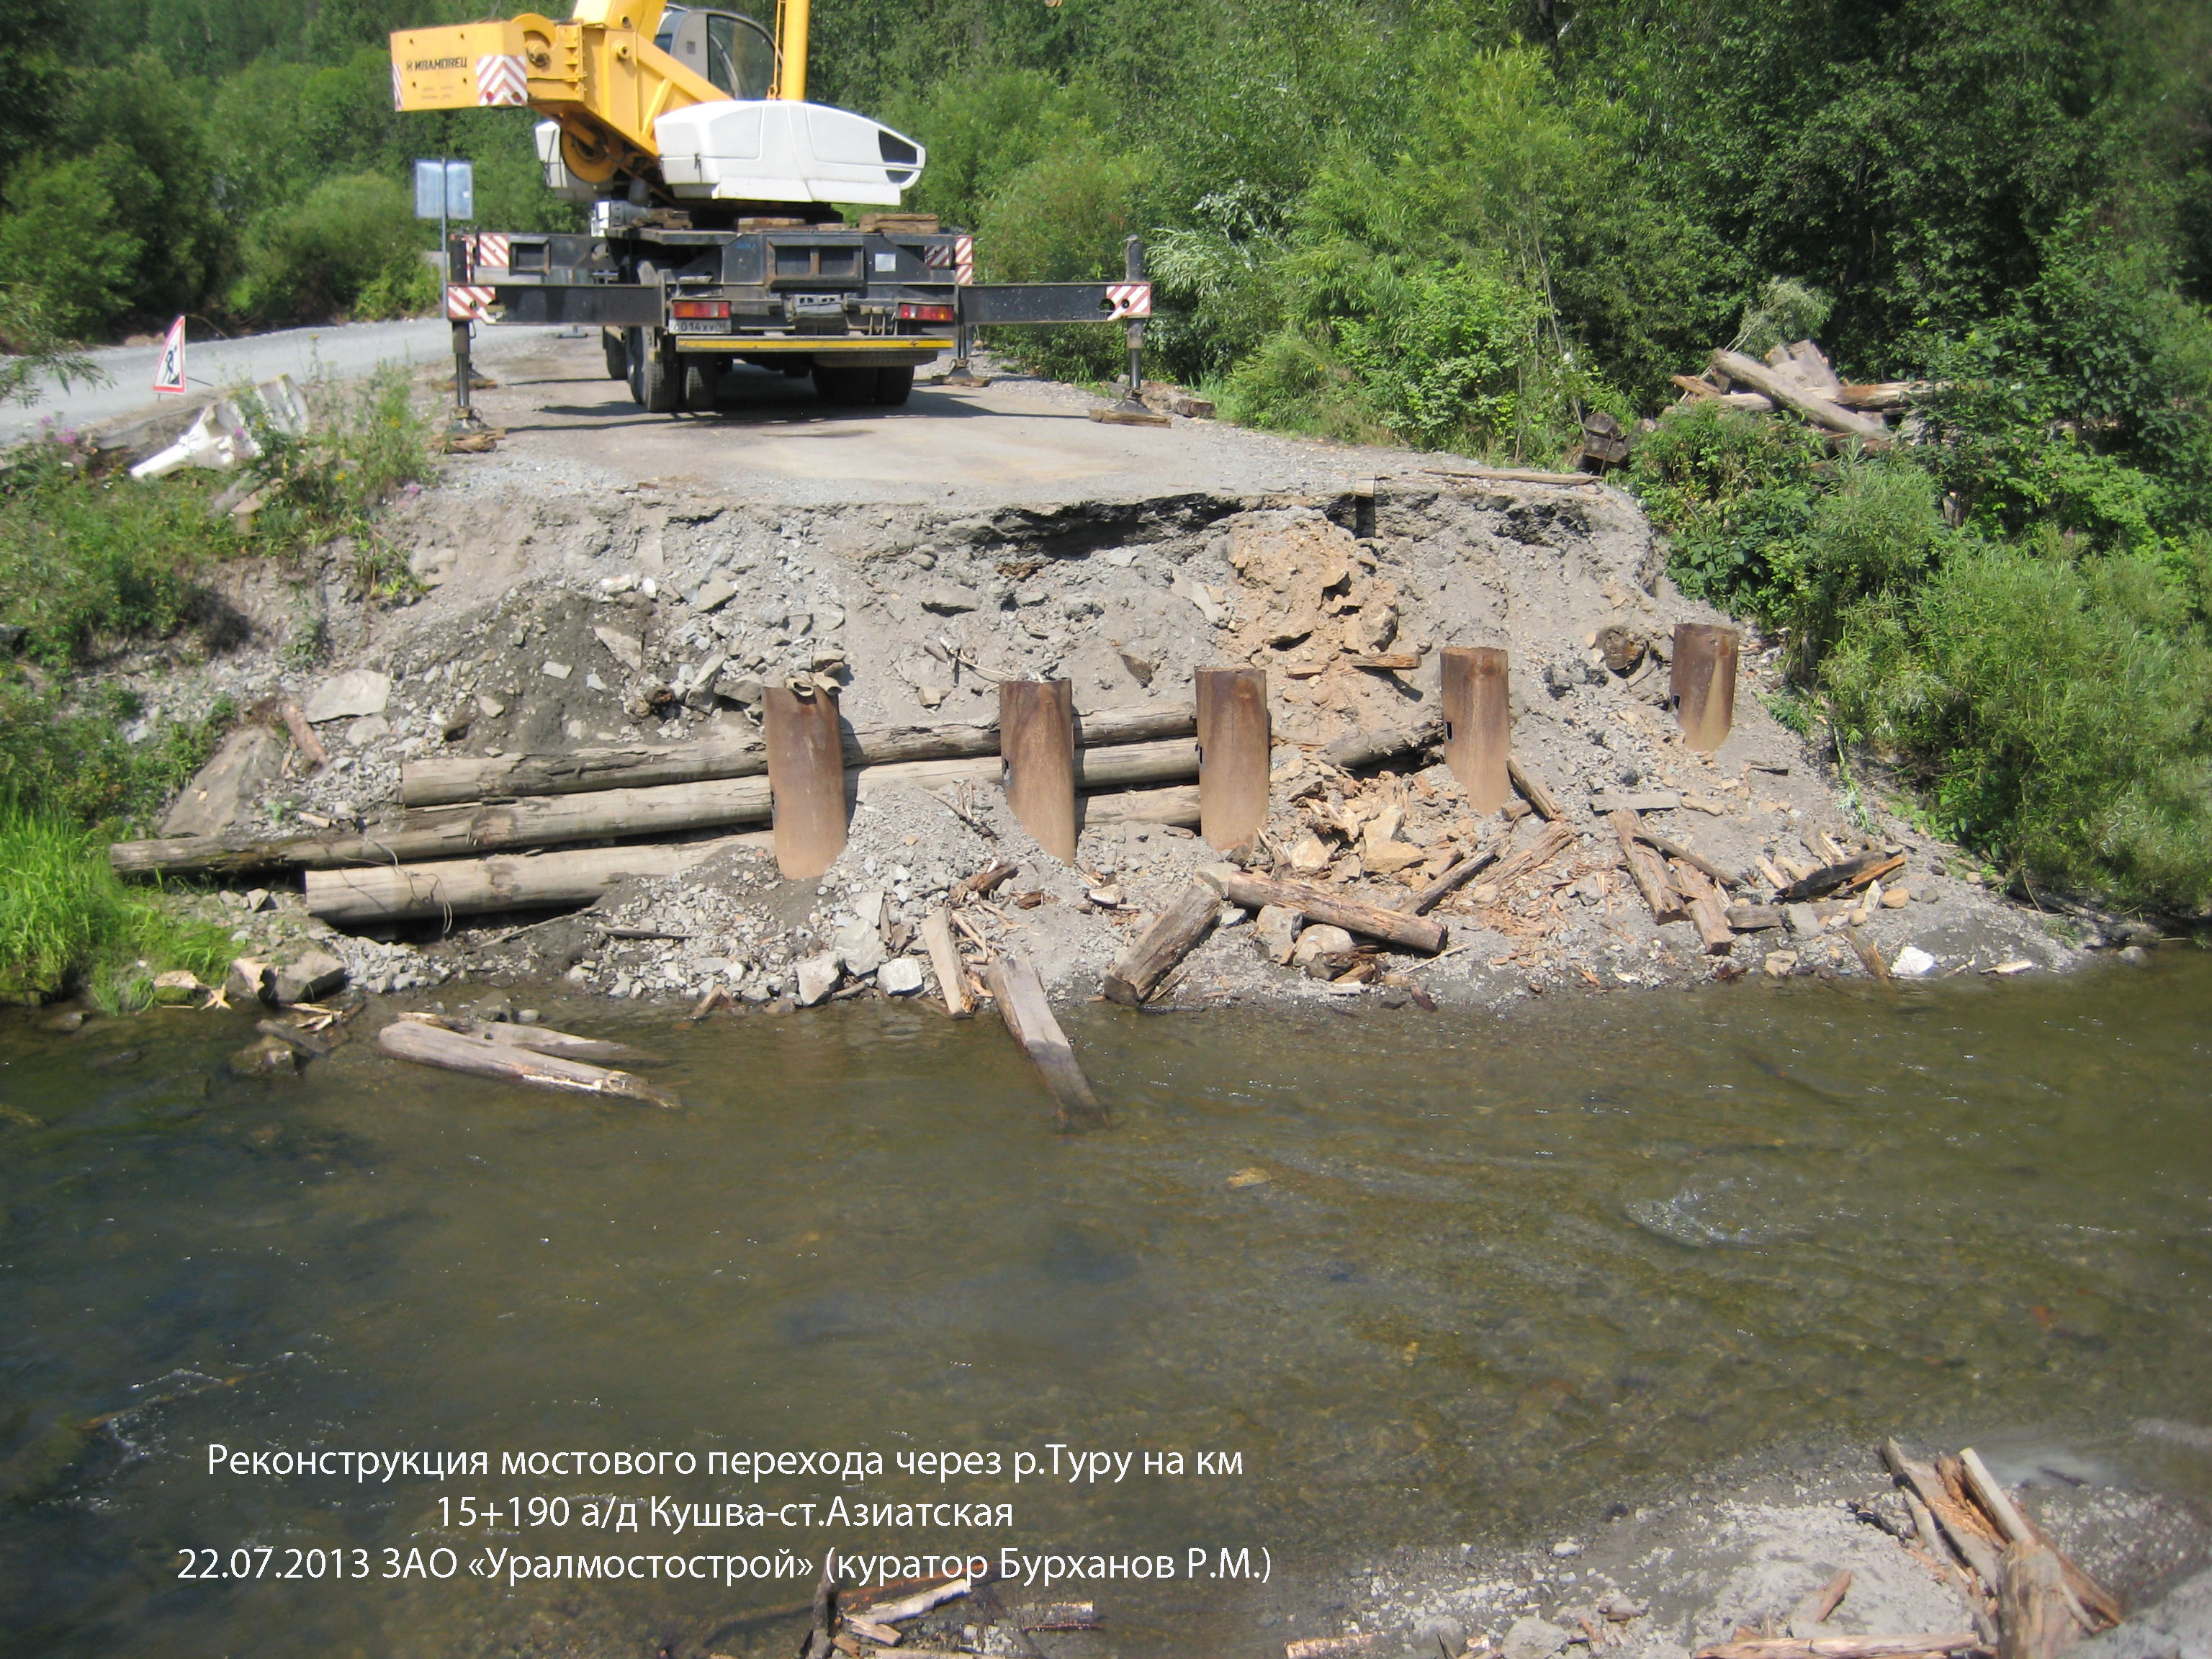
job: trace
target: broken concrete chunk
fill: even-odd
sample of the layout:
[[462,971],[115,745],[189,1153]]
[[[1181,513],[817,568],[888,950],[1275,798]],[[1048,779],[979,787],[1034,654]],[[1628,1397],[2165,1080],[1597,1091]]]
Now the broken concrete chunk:
[[573,672],[572,665],[547,659],[541,666],[541,673],[546,677],[566,682]]
[[269,964],[261,959],[242,957],[231,961],[223,989],[227,997],[259,1000],[269,972]]
[[383,714],[388,703],[392,682],[387,675],[368,669],[351,669],[319,685],[308,699],[303,713],[309,724]]
[[1899,951],[1891,964],[1892,973],[1899,977],[1911,978],[1923,977],[1933,972],[1938,965],[1935,957],[1916,946],[1907,945]]
[[389,721],[380,715],[368,715],[356,720],[346,728],[346,741],[352,747],[362,748],[391,735],[392,727]]
[[279,775],[283,756],[283,741],[267,727],[256,724],[233,732],[179,796],[161,823],[160,833],[165,837],[222,835],[236,828],[258,800],[263,790]]
[[1794,938],[1808,938],[1817,935],[1822,929],[1823,924],[1813,904],[1800,902],[1784,907],[1788,929]]
[[693,607],[703,612],[714,611],[736,595],[738,590],[735,584],[718,574],[709,577],[695,593],[692,599]]
[[1354,950],[1354,940],[1346,930],[1332,925],[1317,924],[1305,927],[1297,939],[1290,960],[1297,965],[1307,965],[1316,956],[1345,954]]
[[799,961],[796,968],[796,1001],[799,1006],[813,1006],[826,1000],[836,988],[840,975],[840,964],[837,953],[831,950]]
[[311,947],[271,964],[264,978],[265,999],[283,1006],[314,1000],[344,986],[348,973],[343,962],[323,951]]
[[890,995],[908,995],[919,992],[924,984],[924,971],[921,963],[911,957],[900,957],[884,963],[878,972],[877,981],[879,989]]
[[940,615],[952,615],[980,610],[983,602],[981,594],[975,588],[955,583],[941,582],[930,586],[923,593],[921,602],[924,610]]
[[1260,909],[1255,923],[1255,932],[1271,959],[1279,964],[1289,963],[1304,921],[1301,913],[1288,907],[1268,905]]
[[642,642],[639,637],[609,627],[600,626],[593,629],[594,636],[622,665],[635,672],[642,671]]

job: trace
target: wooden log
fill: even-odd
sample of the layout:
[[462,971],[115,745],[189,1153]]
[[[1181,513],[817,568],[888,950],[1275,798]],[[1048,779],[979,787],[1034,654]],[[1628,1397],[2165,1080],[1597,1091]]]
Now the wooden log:
[[1011,811],[1042,849],[1064,863],[1073,863],[1077,844],[1072,681],[1063,678],[1050,680],[1005,680],[998,685],[1005,794]]
[[1889,855],[1876,850],[1819,868],[1808,876],[1783,889],[1775,896],[1777,903],[1799,902],[1826,896],[1836,891],[1859,886],[1902,867],[1906,860],[1905,854]]
[[1966,1489],[2009,1544],[2048,1547],[2057,1561],[2069,1592],[2084,1611],[2085,1628],[2094,1629],[2118,1624],[2124,1614],[2115,1598],[2062,1551],[2056,1549],[2012,1501],[1973,1448],[1961,1450],[1959,1460]]
[[1509,750],[1507,761],[1509,776],[1512,784],[1538,815],[1548,823],[1559,820],[1562,816],[1562,811],[1555,797],[1538,776],[1526,769],[1519,757]]
[[1687,864],[1678,866],[1673,878],[1684,894],[1690,918],[1698,932],[1705,953],[1722,956],[1733,951],[1735,934],[1715,887],[1703,872]]
[[[770,780],[753,777],[409,810],[363,832],[341,831],[294,836],[182,837],[118,843],[110,848],[111,864],[121,873],[230,874],[260,869],[324,869],[459,858],[515,848],[543,848],[578,841],[673,835],[687,830],[766,823],[771,816]],[[1194,777],[1199,769],[1197,745],[1188,739],[1167,739],[1080,751],[1077,759],[1077,782],[1088,789],[1114,789]],[[989,781],[1000,763],[987,757],[887,763],[849,775],[848,793],[858,799],[893,783],[941,791],[967,781]],[[1097,822],[1113,822],[1114,803],[1091,803],[1085,810]],[[1177,805],[1170,792],[1159,791],[1161,807]]]
[[1907,1457],[1894,1437],[1882,1442],[1881,1455],[1894,1477],[1906,1486],[1936,1517],[1959,1559],[1972,1571],[1988,1591],[1994,1593],[1999,1582],[1999,1552],[1974,1524],[1929,1465]]
[[1725,916],[1731,928],[1737,933],[1753,933],[1782,928],[1787,926],[1786,913],[1776,906],[1744,903],[1736,903],[1728,907]]
[[889,1626],[918,1618],[940,1606],[969,1595],[972,1588],[971,1579],[961,1577],[893,1601],[876,1604],[847,1615],[876,1624]]
[[2079,1621],[2056,1553],[2046,1546],[2016,1541],[2008,1545],[2002,1556],[1998,1587],[1999,1659],[2052,1659],[2075,1638],[2077,1623],[2086,1626],[2086,1615]]
[[328,756],[296,701],[287,697],[279,705],[279,712],[296,746],[316,771],[328,766]]
[[1503,837],[1488,847],[1454,864],[1414,895],[1411,902],[1405,907],[1407,915],[1425,915],[1446,896],[1499,858],[1504,842]]
[[1443,727],[1441,715],[1431,714],[1409,726],[1364,729],[1341,736],[1323,747],[1322,759],[1345,771],[1375,764],[1432,746],[1443,739]]
[[377,1036],[378,1048],[398,1058],[453,1071],[534,1087],[640,1101],[673,1109],[680,1104],[673,1097],[625,1073],[549,1054],[542,1054],[410,1020],[398,1019],[386,1026]]
[[1296,909],[1310,921],[1336,926],[1419,954],[1433,955],[1443,949],[1448,932],[1443,925],[1413,915],[1360,902],[1303,884],[1276,881],[1237,872],[1225,873],[1203,872],[1200,878],[1231,902],[1255,911],[1270,903]]
[[307,871],[304,875],[306,907],[310,913],[331,922],[351,925],[588,903],[620,879],[679,874],[734,847],[766,848],[769,838],[754,833],[690,842],[559,850],[536,855],[512,854],[416,864]]
[[1036,969],[1026,959],[1002,951],[985,967],[986,979],[1006,1026],[1035,1064],[1054,1101],[1062,1126],[1103,1126],[1107,1117],[1049,1006]]
[[588,1038],[542,1026],[503,1021],[481,1021],[462,1016],[447,1016],[422,1011],[406,1011],[397,1017],[498,1045],[569,1060],[625,1066],[665,1064],[660,1056],[623,1042]]
[[845,848],[848,824],[842,745],[836,696],[817,687],[805,695],[789,686],[770,686],[764,693],[763,721],[772,800],[775,853],[780,871],[787,879],[811,879],[825,872]]
[[1510,468],[1478,468],[1459,470],[1423,469],[1425,475],[1473,482],[1509,482],[1567,486],[1594,483],[1599,481],[1591,475]]
[[1732,381],[1747,386],[1825,428],[1850,435],[1887,439],[1887,428],[1880,419],[1847,409],[1787,375],[1741,353],[1717,349],[1711,357],[1713,367]]
[[1721,396],[1720,389],[1708,380],[1677,374],[1669,375],[1670,382],[1694,399],[1707,400],[1717,398]]
[[1911,1659],[1912,1656],[1959,1653],[1979,1648],[1981,1639],[1974,1631],[1883,1636],[1846,1636],[1804,1639],[1791,1638],[1747,1638],[1707,1644],[1696,1650],[1695,1659]]
[[950,910],[941,906],[933,908],[923,920],[921,930],[947,1012],[955,1018],[966,1018],[972,1012],[961,963],[952,936]]
[[1225,851],[1250,843],[1266,823],[1270,768],[1269,722],[1265,670],[1200,669],[1194,674],[1200,757],[1200,833],[1212,848]]
[[1607,820],[1614,830],[1629,872],[1656,922],[1664,924],[1688,919],[1681,897],[1675,893],[1661,861],[1640,842],[1639,821],[1635,814],[1624,808],[1613,810]]
[[[768,751],[758,743],[704,742],[668,746],[630,745],[484,757],[438,757],[403,763],[400,799],[405,805],[420,806],[526,795],[562,794],[766,775]],[[1001,743],[998,721],[882,727],[845,732],[841,738],[845,762],[853,769],[917,761],[998,755]],[[1078,747],[1102,747],[1189,736],[1196,730],[1194,711],[1186,704],[1150,703],[1076,714]]]
[[1813,1601],[1808,1622],[1815,1625],[1826,1623],[1832,1615],[1849,1591],[1854,1579],[1853,1572],[1846,1568],[1836,1573]]
[[1639,823],[1637,831],[1638,838],[1646,842],[1668,857],[1694,867],[1723,887],[1733,890],[1743,886],[1741,878],[1730,874],[1692,850],[1656,833]]
[[1675,627],[1671,668],[1671,692],[1678,724],[1689,747],[1708,754],[1719,748],[1731,728],[1740,641],[1736,630],[1716,624],[1680,623]]
[[1564,822],[1547,824],[1530,845],[1504,856],[1493,873],[1493,879],[1501,889],[1547,864],[1575,843],[1576,835]]
[[1477,812],[1492,812],[1504,807],[1512,794],[1509,765],[1511,715],[1506,652],[1499,648],[1451,647],[1442,652],[1442,701],[1446,762]]
[[1078,798],[1078,817],[1085,828],[1132,822],[1196,828],[1201,820],[1199,790],[1194,786],[1179,787],[1084,794]]
[[301,1028],[271,1019],[263,1019],[257,1022],[254,1029],[260,1034],[275,1038],[287,1046],[311,1058],[326,1057],[331,1051],[336,1043],[319,1039]]
[[1219,914],[1220,896],[1203,881],[1193,881],[1132,946],[1105,975],[1103,990],[1109,1000],[1125,1006],[1140,1007],[1171,971],[1212,930]]
[[1876,410],[1903,407],[1934,389],[1930,383],[1923,381],[1894,381],[1878,383],[1843,384],[1830,394],[1833,401],[1844,408],[1860,410]]

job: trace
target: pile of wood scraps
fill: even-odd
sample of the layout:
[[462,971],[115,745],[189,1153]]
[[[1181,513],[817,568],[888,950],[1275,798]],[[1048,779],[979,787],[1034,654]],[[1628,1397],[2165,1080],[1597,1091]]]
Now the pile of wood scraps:
[[[1787,411],[1841,441],[1855,441],[1866,447],[1886,447],[1900,436],[1909,442],[1918,437],[1919,425],[1910,411],[1915,401],[1935,389],[1929,382],[1845,383],[1836,375],[1818,343],[1809,339],[1773,348],[1763,361],[1731,349],[1717,349],[1702,375],[1670,377],[1685,396],[1662,416],[1706,403],[1759,412]],[[1893,433],[1887,418],[1897,417],[1900,424]]]

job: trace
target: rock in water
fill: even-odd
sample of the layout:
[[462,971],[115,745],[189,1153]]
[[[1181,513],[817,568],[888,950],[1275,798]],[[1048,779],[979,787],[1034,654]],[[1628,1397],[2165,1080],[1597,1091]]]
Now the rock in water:
[[1938,963],[1933,956],[1916,946],[1907,945],[1898,952],[1892,963],[1892,971],[1897,977],[1913,978],[1926,976],[1936,968]]
[[264,981],[270,1000],[282,1006],[310,1001],[343,987],[348,975],[344,963],[334,956],[317,949],[307,948],[271,965]]
[[301,1067],[301,1056],[294,1048],[275,1037],[266,1036],[234,1054],[229,1062],[230,1068],[240,1076],[263,1078],[295,1075]]

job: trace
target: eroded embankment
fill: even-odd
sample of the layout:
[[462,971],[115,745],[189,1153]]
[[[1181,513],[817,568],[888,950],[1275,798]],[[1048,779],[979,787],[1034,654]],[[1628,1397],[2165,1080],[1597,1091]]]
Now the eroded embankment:
[[[1684,747],[1665,703],[1674,624],[1721,619],[1674,592],[1637,505],[1614,490],[1406,471],[1364,493],[1249,499],[1206,493],[957,514],[908,507],[801,511],[641,488],[611,500],[439,488],[410,498],[391,521],[429,592],[409,608],[371,609],[344,594],[341,556],[289,592],[267,577],[230,595],[262,643],[151,690],[156,701],[230,691],[246,704],[291,695],[318,723],[332,764],[313,777],[270,740],[234,791],[186,792],[188,826],[204,833],[352,826],[372,842],[395,835],[403,771],[434,757],[557,754],[596,745],[757,743],[763,688],[799,677],[836,690],[847,726],[865,730],[993,720],[1000,678],[1066,677],[1079,711],[1190,705],[1194,670],[1224,664],[1266,669],[1274,749],[1269,823],[1253,854],[1261,866],[1384,905],[1503,836],[1510,880],[1480,880],[1439,907],[1452,942],[1439,960],[1373,956],[1358,939],[1259,933],[1235,912],[1165,988],[1165,999],[1348,994],[1363,983],[1392,999],[1490,1000],[1552,986],[1644,986],[1735,970],[1849,975],[1867,971],[1844,927],[1886,961],[1913,945],[1942,972],[2069,960],[2065,943],[1981,887],[1967,860],[1894,818],[1847,813],[1832,772],[1760,701],[1769,671],[1751,641],[1732,734],[1711,757]],[[700,995],[719,986],[755,1004],[793,994],[798,960],[836,951],[846,989],[867,989],[881,961],[923,954],[916,927],[930,906],[964,899],[968,949],[1013,944],[1056,986],[1082,991],[1215,853],[1190,834],[1188,801],[1097,806],[1071,867],[1037,849],[987,781],[864,787],[845,856],[819,883],[781,883],[763,848],[733,842],[681,874],[611,883],[591,915],[515,933],[532,915],[438,915],[327,940],[365,985],[399,988],[464,973],[562,974],[620,995]],[[1770,896],[1771,879],[1873,846],[1904,855],[1875,904],[1850,896],[1714,949],[1686,921],[1658,925],[1630,880],[1607,811],[1625,802],[1650,827],[1741,882],[1738,899]],[[1432,749],[1442,646],[1503,646],[1510,653],[1515,754],[1562,806],[1561,828],[1474,811]],[[281,893],[240,927],[257,950],[279,933],[323,932]],[[271,647],[306,612],[328,647],[313,672],[289,667]],[[988,901],[956,885],[988,866],[1016,866]],[[684,828],[691,842],[755,823]]]

